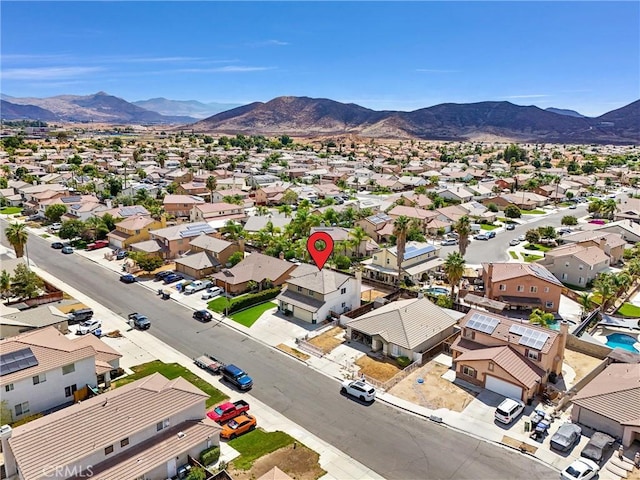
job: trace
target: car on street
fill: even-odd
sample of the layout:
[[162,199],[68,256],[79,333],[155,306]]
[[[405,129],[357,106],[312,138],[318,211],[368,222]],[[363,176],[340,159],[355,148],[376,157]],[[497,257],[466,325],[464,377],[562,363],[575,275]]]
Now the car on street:
[[212,287],[203,292],[201,298],[205,300],[213,298],[218,296],[224,293],[223,289],[219,287]]
[[137,279],[133,274],[124,274],[120,276],[120,281],[127,284],[134,283],[138,280]]
[[92,333],[101,327],[101,321],[96,319],[91,319],[83,322],[79,325],[76,331],[76,335],[83,335],[87,334]]
[[601,432],[595,432],[581,452],[580,456],[591,460],[597,464],[600,464],[608,450],[612,448],[615,441],[615,439],[609,435]]
[[178,281],[184,279],[184,276],[180,274],[174,273],[165,277],[164,278],[164,284],[170,284]]
[[495,231],[491,230],[491,231],[486,232],[486,234],[490,239],[495,238],[496,235]]
[[233,364],[225,365],[221,371],[222,378],[231,383],[241,390],[248,390],[252,388],[253,384],[252,378],[244,371],[240,368]]
[[226,439],[233,439],[238,436],[253,430],[256,428],[257,424],[256,418],[248,414],[243,414],[231,420],[224,425],[220,433],[220,437]]
[[64,248],[64,244],[61,242],[54,242],[51,244],[51,248],[56,249],[62,249]]
[[454,246],[458,244],[458,240],[454,239],[446,239],[442,241],[441,245],[444,246]]
[[232,419],[249,411],[250,407],[249,403],[243,400],[239,400],[235,402],[225,402],[217,406],[206,414],[212,420],[220,424]]
[[562,471],[560,477],[563,480],[590,480],[596,477],[600,469],[598,465],[594,462],[587,459],[582,458],[575,461],[563,470]]
[[519,415],[523,413],[525,406],[522,401],[509,398],[507,398],[496,408],[494,416],[496,420],[504,424],[509,424],[513,422]]
[[578,207],[574,204],[573,204],[569,206],[569,209],[575,209]]
[[356,380],[350,381],[348,380],[343,382],[341,387],[341,391],[346,394],[359,399],[366,402],[373,402],[376,395],[376,391],[374,387],[363,380]]
[[550,447],[556,450],[563,452],[570,451],[576,443],[577,444],[580,440],[582,431],[580,426],[573,423],[565,423],[559,427],[559,429],[552,436],[550,440]]
[[486,234],[484,232],[473,237],[475,240],[479,240],[488,241],[490,237]]
[[511,240],[509,244],[511,246],[515,246],[520,244],[521,243],[519,239],[515,238]]
[[156,279],[154,280],[162,280],[166,277],[170,275],[176,273],[172,270],[165,270],[155,274],[154,278]]
[[526,241],[526,237],[523,233],[522,235],[518,236],[518,240],[522,242],[525,241]]
[[505,229],[511,231],[509,230],[514,230],[515,228],[515,224],[511,223],[507,223],[509,224],[506,224]]
[[135,312],[128,315],[128,319],[133,322],[133,327],[142,330],[150,329],[151,323],[145,315]]
[[212,313],[207,310],[195,310],[193,314],[193,318],[204,322],[208,322],[212,320]]
[[70,246],[63,246],[63,248],[61,250],[62,253],[65,254],[72,254],[74,251],[72,247]]

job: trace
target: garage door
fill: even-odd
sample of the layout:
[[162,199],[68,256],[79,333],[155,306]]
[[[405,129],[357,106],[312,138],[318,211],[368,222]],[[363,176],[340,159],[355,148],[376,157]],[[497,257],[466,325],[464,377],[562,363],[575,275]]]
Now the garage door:
[[513,384],[492,376],[486,374],[485,388],[509,398],[518,399],[522,399],[522,388]]

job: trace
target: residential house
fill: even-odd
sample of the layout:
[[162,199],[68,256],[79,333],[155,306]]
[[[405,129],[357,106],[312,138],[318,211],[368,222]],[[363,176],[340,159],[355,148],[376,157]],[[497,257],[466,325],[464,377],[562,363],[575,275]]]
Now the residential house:
[[534,193],[547,197],[550,201],[555,202],[563,202],[566,198],[566,193],[567,189],[562,186],[561,184],[557,183],[558,184],[543,185],[539,186],[534,189]]
[[550,272],[544,266],[533,263],[528,264],[522,263],[492,262],[494,263],[482,263],[482,278],[486,297],[493,300],[497,300],[508,304],[511,309],[530,309],[537,308],[552,312],[557,312],[563,287],[562,283]]
[[503,194],[499,197],[503,199],[509,204],[514,205],[524,210],[532,210],[538,207],[541,207],[549,203],[549,199],[541,195],[531,192],[524,191],[511,194]]
[[190,247],[189,254],[175,260],[176,267],[176,271],[184,274],[196,279],[201,279],[217,271],[228,262],[230,256],[237,251],[242,251],[243,247],[239,244],[230,242],[207,234],[201,233],[190,241]]
[[180,184],[176,190],[176,194],[185,195],[192,195],[199,196],[204,198],[209,199],[211,195],[211,193],[207,187],[206,183],[193,181]]
[[445,310],[437,306],[426,298],[417,298],[392,302],[365,314],[353,320],[346,322],[347,338],[364,344],[370,347],[373,352],[380,352],[384,355],[395,358],[402,356],[408,357],[413,361],[422,362],[422,354],[453,335],[457,319],[452,316]]
[[[0,339],[7,339],[31,331],[51,326],[64,334],[69,333],[68,322],[68,316],[56,308],[47,304],[21,310],[0,304]],[[12,271],[7,265],[7,261],[2,258],[3,270]]]
[[139,214],[130,216],[115,224],[115,229],[107,234],[107,238],[111,246],[118,249],[128,249],[131,244],[145,241],[150,239],[150,231],[161,229],[166,227],[166,219],[164,215],[158,220],[146,215]]
[[191,182],[193,175],[188,169],[177,169],[167,173],[165,176],[165,179],[170,182],[174,182],[177,184],[181,184]]
[[445,190],[437,192],[439,196],[446,199],[461,203],[465,203],[473,200],[474,194],[465,187],[452,187]]
[[426,210],[419,208],[401,205],[397,205],[387,212],[389,216],[395,219],[401,216],[405,216],[411,219],[415,219],[426,234],[428,226],[427,228],[428,223],[439,215],[437,211],[431,210]]
[[163,206],[166,214],[178,218],[186,218],[190,217],[193,207],[197,205],[204,204],[205,202],[203,198],[193,195],[181,195],[169,194],[164,197],[163,202]]
[[[407,283],[416,284],[427,279],[430,271],[437,269],[443,265],[444,260],[438,257],[440,247],[425,243],[411,241],[406,243],[404,257],[402,264],[402,281]],[[372,258],[360,262],[364,268],[364,278],[394,286],[398,285],[397,250],[397,246],[393,246],[374,253]]]
[[283,232],[285,228],[293,219],[289,217],[268,215],[262,216],[253,215],[248,217],[244,227],[245,232],[250,233],[256,233],[261,230],[268,228],[269,222],[274,229],[276,228]]
[[385,226],[389,224],[393,226],[394,219],[386,213],[381,212],[357,221],[355,225],[362,227],[370,238],[377,242],[381,242],[381,237],[379,233]]
[[245,219],[246,215],[244,209],[241,205],[220,202],[218,203],[203,203],[194,205],[191,210],[190,219],[191,222],[197,222],[217,220],[233,220],[240,221]]
[[[109,373],[115,367],[97,358],[96,348],[85,341],[79,342],[67,338],[54,327],[49,326],[0,341],[2,374],[0,378],[0,388],[2,392],[2,399],[10,410],[14,421],[37,413],[44,412],[75,401],[74,393],[88,386],[95,388],[98,384],[98,375],[106,375],[109,381]],[[101,350],[110,352],[119,358],[118,354],[105,345]]]
[[275,184],[282,183],[281,179],[277,176],[269,174],[265,174],[263,175],[252,175],[248,176],[245,180],[247,185],[249,185],[252,189],[256,190],[257,189],[275,185]]
[[107,214],[111,215],[115,219],[125,219],[134,216],[151,216],[150,212],[142,205],[120,206],[113,207],[110,200],[107,200],[106,206],[102,209],[95,212],[95,216],[102,218]]
[[207,222],[197,222],[199,223],[183,224],[162,228],[157,230],[149,231],[150,238],[148,240],[130,244],[132,250],[160,256],[165,259],[173,259],[188,252],[191,248],[190,243],[191,239],[203,233],[208,234],[215,231]]
[[612,363],[588,383],[571,399],[572,405],[571,418],[572,422],[581,424],[594,430],[603,432],[621,439],[623,447],[629,447],[632,443],[640,441],[640,407],[639,403],[640,395],[640,363]]
[[279,311],[292,316],[297,319],[314,324],[322,322],[334,314],[338,315],[354,309],[360,307],[361,283],[360,278],[355,278],[330,270],[325,269],[288,279],[285,288],[277,297]]
[[466,214],[469,218],[477,220],[479,222],[494,223],[497,219],[497,213],[491,211],[484,205],[477,201],[471,201],[459,205],[459,208],[466,210]]
[[334,243],[334,254],[361,257],[368,256],[373,252],[379,250],[378,244],[370,238],[364,238],[359,245],[355,246],[350,245],[349,242],[351,242],[355,239],[350,235],[352,229],[341,227],[313,227],[309,230],[311,235],[317,232],[325,232],[331,237]]
[[640,198],[634,198],[628,197],[623,200],[617,206],[616,212],[614,214],[614,220],[630,220],[636,224],[640,224]]
[[232,294],[238,294],[247,291],[250,287],[250,282],[255,282],[261,287],[265,287],[271,285],[277,286],[282,285],[296,268],[296,264],[280,259],[254,252],[247,256],[238,264],[228,269],[225,269],[212,275],[217,285]]
[[283,197],[285,193],[289,188],[289,184],[281,184],[277,185],[267,186],[259,188],[255,191],[254,198],[255,203],[259,205],[281,205]]
[[[158,373],[146,377],[15,428],[3,427],[0,436],[7,477],[17,476],[18,480],[73,479],[90,478],[100,480],[129,478],[159,480],[176,477],[178,467],[189,462],[189,457],[197,458],[204,449],[219,445],[220,427],[206,417],[206,402],[209,396],[182,377],[170,380]],[[55,439],[64,439],[64,448],[42,448]]]
[[568,324],[564,321],[558,331],[514,320],[495,313],[471,309],[460,321],[461,334],[451,346],[456,378],[482,387],[510,398],[527,401],[542,391],[547,382],[562,374],[562,368],[568,333]]
[[587,246],[575,243],[573,244],[565,245],[552,249],[546,253],[544,258],[537,260],[537,264],[542,265],[564,284],[585,288],[597,277],[599,273],[606,271],[610,265],[610,257],[598,246]]
[[598,246],[606,255],[610,257],[610,264],[615,265],[623,259],[626,242],[620,234],[607,232],[596,230],[587,230],[589,231],[575,232],[566,235],[561,238],[562,244],[577,244],[583,246]]
[[593,224],[585,224],[581,226],[582,230],[589,231],[605,232],[619,234],[627,243],[636,243],[640,242],[640,225],[629,219],[625,219],[607,223],[603,225]]

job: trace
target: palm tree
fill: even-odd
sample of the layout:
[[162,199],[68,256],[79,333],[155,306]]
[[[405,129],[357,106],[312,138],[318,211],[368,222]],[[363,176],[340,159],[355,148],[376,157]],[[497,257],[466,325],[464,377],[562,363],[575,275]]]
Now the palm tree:
[[464,257],[466,253],[467,248],[470,242],[469,238],[471,231],[471,226],[470,222],[469,217],[465,215],[458,220],[454,226],[454,230],[459,236],[458,240],[459,252],[462,257]]
[[402,215],[395,219],[393,229],[393,233],[396,237],[397,253],[398,279],[398,286],[400,286],[402,279],[402,264],[404,260],[407,233],[409,228],[410,220],[408,217]]
[[349,232],[349,236],[353,239],[353,243],[355,247],[357,257],[361,257],[360,246],[365,239],[369,238],[366,232],[361,226],[357,226]]
[[632,258],[627,264],[625,269],[631,277],[633,281],[637,280],[640,276],[640,258]]
[[608,199],[603,203],[602,210],[602,215],[609,219],[613,218],[614,215],[617,209],[617,205],[615,199]]
[[265,206],[260,205],[256,207],[256,215],[259,216],[264,216],[268,214],[269,213],[269,209]]
[[613,284],[615,289],[616,287],[615,297],[618,298],[622,297],[629,287],[633,282],[630,274],[624,271],[619,273],[613,277]]
[[612,300],[615,298],[615,293],[617,289],[614,283],[613,275],[606,273],[599,274],[594,283],[594,290],[601,298],[601,306],[602,312],[606,312],[608,309]]
[[448,278],[451,289],[451,300],[454,301],[455,297],[455,287],[458,286],[464,274],[465,265],[465,261],[462,255],[456,252],[448,254],[443,266],[443,269]]
[[592,309],[593,305],[593,303],[590,298],[590,293],[586,292],[580,295],[579,294],[581,308],[582,310],[582,318],[586,317],[587,313]]
[[596,198],[589,203],[588,208],[588,212],[594,214],[594,216],[599,216],[602,212],[604,207],[604,203],[601,199],[597,198]]
[[290,205],[286,204],[278,207],[278,212],[282,214],[284,214],[285,218],[291,217],[292,212],[292,208]]
[[213,203],[213,192],[216,190],[217,186],[217,179],[213,176],[209,176],[206,181],[206,188],[209,190],[210,194],[210,202]]
[[26,228],[26,224],[22,223],[12,223],[6,228],[5,232],[5,236],[7,240],[11,245],[14,249],[16,257],[20,258],[24,255],[24,251],[26,246],[29,234]]
[[550,324],[551,325],[555,319],[555,317],[553,313],[543,311],[539,309],[534,309],[531,314],[529,318],[530,323],[535,325],[539,325],[546,328],[550,328]]
[[235,240],[241,237],[244,237],[244,230],[241,224],[229,220],[224,227],[223,226],[220,230],[227,235],[230,239]]
[[11,290],[11,275],[7,270],[2,270],[0,277],[0,296],[3,298],[8,298],[9,293]]

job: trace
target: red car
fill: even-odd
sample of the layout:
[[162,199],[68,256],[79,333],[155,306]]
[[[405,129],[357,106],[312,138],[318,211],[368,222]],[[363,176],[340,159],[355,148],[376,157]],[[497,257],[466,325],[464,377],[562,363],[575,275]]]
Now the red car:
[[227,402],[217,406],[206,414],[208,417],[216,422],[221,423],[234,418],[243,413],[249,411],[249,405],[245,400],[240,400],[232,403]]
[[86,250],[94,250],[106,247],[109,245],[109,241],[105,240],[98,240],[95,242],[91,243],[86,246]]

